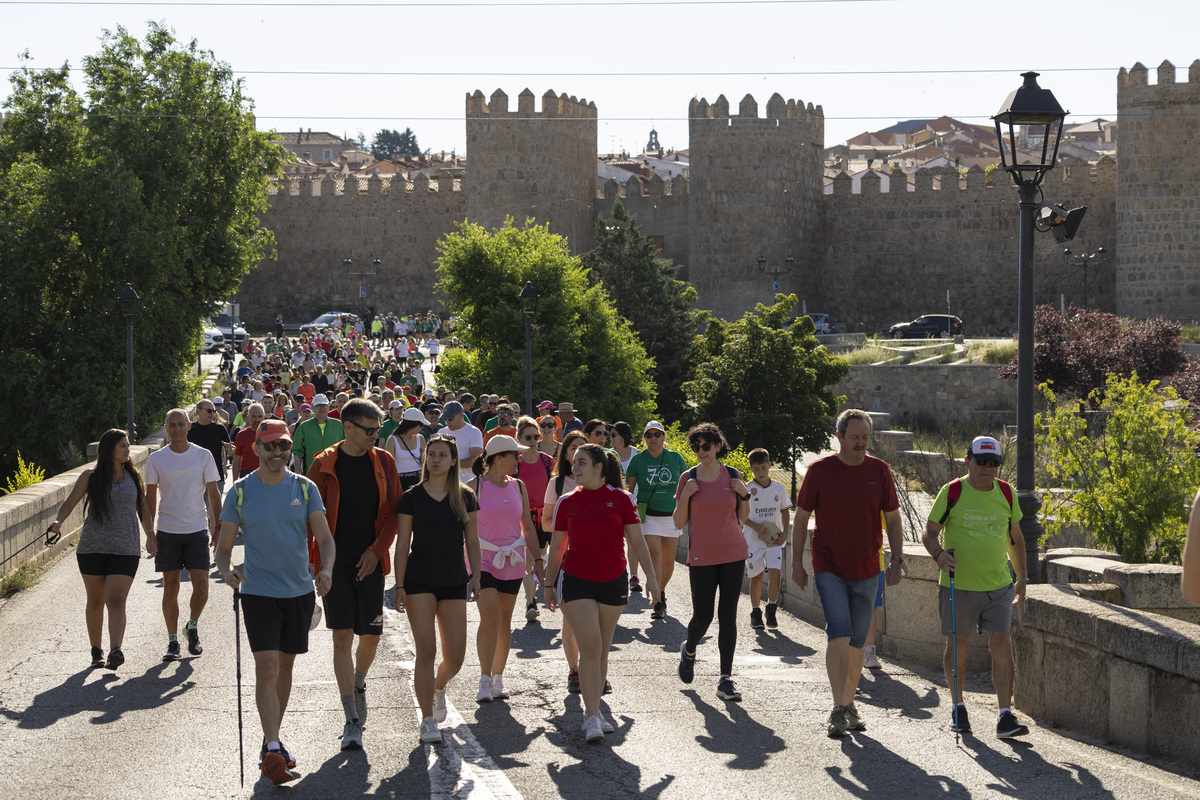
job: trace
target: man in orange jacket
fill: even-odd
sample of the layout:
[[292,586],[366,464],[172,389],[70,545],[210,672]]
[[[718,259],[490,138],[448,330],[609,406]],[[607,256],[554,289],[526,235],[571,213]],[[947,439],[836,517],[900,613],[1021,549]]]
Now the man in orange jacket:
[[[389,552],[397,532],[396,506],[402,493],[395,462],[388,452],[373,445],[382,423],[382,411],[367,399],[355,398],[341,408],[341,421],[345,428],[345,439],[317,454],[307,474],[320,493],[337,547],[331,587],[323,599],[326,625],[332,632],[334,648],[334,671],[346,719],[341,746],[342,750],[361,749],[363,728],[367,714],[365,687],[366,675],[374,660],[383,626],[384,577],[390,570]],[[318,572],[322,566],[319,551],[310,547],[310,561]],[[358,635],[358,648],[354,649],[354,636]]]

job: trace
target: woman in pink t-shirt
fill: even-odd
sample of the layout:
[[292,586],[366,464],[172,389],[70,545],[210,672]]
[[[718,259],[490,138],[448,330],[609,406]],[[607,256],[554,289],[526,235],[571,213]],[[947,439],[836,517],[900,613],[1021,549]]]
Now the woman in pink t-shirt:
[[479,703],[508,698],[509,694],[503,684],[502,674],[511,648],[511,618],[526,573],[531,567],[540,581],[543,577],[543,559],[539,557],[538,539],[531,518],[527,493],[522,482],[510,476],[516,473],[519,453],[526,449],[509,436],[500,435],[492,438],[473,467],[476,477],[467,485],[475,491],[479,501],[478,530],[482,559],[480,582],[482,588],[477,603],[480,619],[477,635],[477,651],[482,671],[476,698]]
[[723,700],[741,700],[741,695],[730,680],[737,634],[737,607],[748,550],[741,526],[749,515],[748,490],[740,474],[720,461],[730,450],[720,428],[711,423],[701,423],[688,431],[688,442],[700,463],[681,477],[677,489],[673,521],[677,530],[689,525],[687,558],[693,609],[686,639],[682,646],[678,672],[685,684],[693,681],[696,647],[712,623],[718,590],[721,594],[717,611],[719,629],[720,674],[716,695]]

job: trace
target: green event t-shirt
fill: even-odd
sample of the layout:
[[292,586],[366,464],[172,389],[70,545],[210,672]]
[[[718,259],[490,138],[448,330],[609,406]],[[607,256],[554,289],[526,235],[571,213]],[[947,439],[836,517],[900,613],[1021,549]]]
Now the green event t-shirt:
[[626,470],[626,477],[637,479],[637,499],[639,504],[646,503],[648,509],[663,512],[672,512],[675,508],[675,492],[680,476],[688,469],[682,454],[665,448],[658,457],[651,456],[648,449],[641,451],[631,459]]
[[[955,572],[955,589],[967,591],[995,591],[1007,587],[1012,581],[1008,566],[1007,537],[1011,525],[1019,520],[1021,512],[1014,501],[1011,507],[998,484],[994,482],[990,491],[982,492],[972,487],[967,480],[962,479],[962,494],[951,510],[940,538],[942,548],[955,550],[957,565]],[[948,484],[942,487],[929,514],[929,520],[937,522],[945,512],[948,500]],[[939,586],[949,586],[948,572],[940,573]]]

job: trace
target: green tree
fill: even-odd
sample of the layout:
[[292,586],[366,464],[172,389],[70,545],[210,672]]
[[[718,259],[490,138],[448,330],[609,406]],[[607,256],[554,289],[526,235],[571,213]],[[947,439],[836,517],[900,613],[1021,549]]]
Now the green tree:
[[1093,391],[1090,401],[1101,412],[1102,432],[1091,433],[1076,401],[1059,404],[1051,389],[1042,387],[1051,408],[1038,416],[1034,428],[1046,430],[1037,440],[1039,455],[1046,458],[1048,473],[1069,492],[1045,494],[1046,533],[1053,534],[1075,526],[1093,535],[1099,544],[1119,554],[1125,563],[1162,562],[1179,564],[1187,525],[1187,510],[1200,479],[1200,433],[1190,429],[1173,388],[1159,389],[1156,381],[1143,386],[1136,373],[1128,377],[1110,375],[1104,388]]
[[18,71],[11,78],[13,89],[3,105],[12,112],[0,132],[0,338],[0,381],[8,423],[0,428],[0,471],[13,468],[17,445],[35,461],[56,468],[64,463],[63,451],[82,448],[109,427],[125,423],[125,325],[115,301],[123,285],[129,281],[142,296],[135,332],[137,418],[143,431],[183,397],[185,368],[194,362],[200,339],[199,319],[238,286],[245,273],[259,262],[274,238],[259,223],[258,213],[265,208],[268,173],[277,172],[286,153],[255,128],[250,103],[229,67],[192,42],[181,46],[168,30],[152,23],[143,42],[121,29],[105,33],[99,53],[83,59],[85,96],[72,89],[68,68]]
[[788,453],[826,449],[832,428],[829,418],[836,415],[840,400],[829,388],[846,376],[849,368],[845,360],[830,355],[816,339],[813,320],[802,316],[788,329],[783,328],[797,302],[796,295],[777,295],[774,306],[759,305],[735,322],[712,320],[700,342],[701,357],[694,380],[685,383],[683,388],[694,409],[692,419],[714,422],[722,429],[731,446],[767,447],[776,463],[787,463]]
[[413,156],[419,156],[421,152],[415,133],[409,127],[402,132],[395,130],[383,129],[377,132],[372,142],[372,152],[377,159],[390,159],[394,156],[404,155]]
[[698,295],[694,288],[676,277],[678,269],[670,260],[660,257],[653,242],[641,234],[636,222],[619,200],[614,203],[611,220],[600,216],[596,228],[596,246],[582,256],[582,264],[591,271],[592,279],[603,284],[620,314],[627,319],[655,364],[652,372],[658,391],[658,407],[661,414],[670,419],[680,419],[684,412],[683,382],[690,378],[696,352],[695,340],[709,316],[709,312],[692,309]]
[[532,337],[534,402],[547,398],[574,403],[584,418],[623,419],[638,428],[651,417],[654,407],[654,385],[648,374],[652,363],[626,321],[622,319],[602,286],[591,285],[577,258],[571,257],[565,240],[530,221],[518,228],[510,217],[500,229],[490,232],[466,221],[439,242],[438,287],[457,314],[457,332],[471,347],[446,352],[437,375],[439,383],[504,394],[524,402],[525,370],[524,319],[517,296],[528,280],[540,294],[535,321],[540,330]]

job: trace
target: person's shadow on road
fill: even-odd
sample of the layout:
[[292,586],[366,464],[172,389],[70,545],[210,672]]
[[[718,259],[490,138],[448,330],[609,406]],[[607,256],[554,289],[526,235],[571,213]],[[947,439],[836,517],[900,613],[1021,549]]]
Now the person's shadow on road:
[[[195,684],[190,680],[193,669],[189,660],[175,662],[176,668],[168,672],[170,663],[164,662],[151,667],[146,673],[118,682],[120,677],[116,672],[89,668],[71,676],[63,683],[38,694],[23,712],[0,707],[0,715],[18,722],[18,729],[45,729],[59,721],[80,713],[99,712],[90,722],[99,725],[115,722],[128,712],[151,709],[163,706]],[[94,672],[102,672],[98,680],[88,682],[87,677]]]
[[753,648],[754,652],[779,658],[782,663],[799,665],[803,662],[803,658],[812,656],[816,654],[816,650],[792,640],[779,630],[764,629],[755,632],[757,645]]
[[[598,796],[657,798],[675,781],[675,776],[668,774],[651,786],[641,788],[641,769],[620,757],[611,747],[622,742],[634,723],[630,717],[613,717],[610,710],[605,710],[616,729],[598,746],[587,743],[579,727],[582,720],[581,706],[577,697],[568,698],[564,713],[548,720],[553,727],[546,730],[547,740],[564,751],[574,762],[564,766],[555,760],[547,764],[548,775],[557,787],[558,795],[565,800],[595,800]],[[597,782],[597,775],[603,775],[603,785]]]
[[543,736],[546,730],[543,725],[529,731],[514,718],[507,702],[500,701],[480,705],[474,716],[477,724],[471,726],[473,735],[498,768],[503,769],[528,766],[528,763],[512,756],[527,752],[532,743]]
[[703,717],[708,735],[696,735],[695,740],[709,752],[730,754],[732,758],[725,765],[731,769],[752,770],[765,766],[771,754],[785,750],[785,742],[770,728],[754,720],[738,702],[727,702],[724,707],[729,716],[702,700],[696,690],[688,689],[683,691]]
[[1070,763],[1054,764],[1047,762],[1037,751],[1032,742],[1018,739],[997,740],[998,750],[971,735],[963,736],[963,748],[973,754],[978,764],[997,778],[997,782],[987,784],[986,788],[997,793],[1014,797],[1028,797],[1028,777],[1037,774],[1039,789],[1047,794],[1062,797],[1086,797],[1090,800],[1103,800],[1114,797],[1113,793],[1104,787],[1098,779],[1082,766]]
[[[862,675],[869,676],[870,680],[860,678],[859,687],[863,692],[855,700],[866,706],[884,709],[900,709],[903,717],[914,719],[930,719],[934,716],[932,710],[941,706],[941,699],[936,686],[930,686],[923,694],[919,694],[910,684],[918,684],[924,682],[917,678],[908,682],[897,680],[882,670],[864,670]],[[950,716],[949,704],[945,713],[948,721]]]
[[831,780],[850,796],[876,799],[890,797],[917,798],[971,798],[970,788],[946,776],[929,774],[921,767],[898,756],[884,744],[863,733],[855,733],[841,738],[841,749],[851,762],[848,777],[841,766],[830,766],[825,768]]

